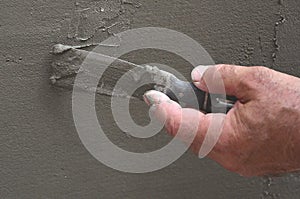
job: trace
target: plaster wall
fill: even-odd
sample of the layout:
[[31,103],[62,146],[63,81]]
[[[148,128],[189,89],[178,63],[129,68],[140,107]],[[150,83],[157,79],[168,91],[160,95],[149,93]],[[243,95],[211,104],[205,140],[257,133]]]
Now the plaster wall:
[[[175,198],[299,198],[300,177],[295,173],[275,178],[244,178],[225,170],[211,160],[206,159],[200,160],[189,152],[168,167],[156,172],[145,174],[131,174],[118,172],[103,165],[93,158],[83,146],[78,136],[73,122],[71,106],[71,90],[54,88],[49,82],[50,68],[53,57],[49,52],[54,43],[62,43],[71,45],[103,41],[110,34],[131,28],[154,26],[169,28],[185,33],[203,45],[217,63],[226,63],[246,65],[264,65],[277,70],[300,77],[299,59],[300,45],[300,1],[294,0],[279,1],[275,0],[262,1],[254,0],[229,0],[225,1],[215,0],[144,0],[129,2],[113,0],[100,1],[90,0],[77,1],[73,0],[0,0],[0,7],[0,136],[0,198]],[[167,135],[161,134],[147,141],[131,139],[122,134],[112,120],[109,109],[110,101],[107,96],[98,96],[96,101],[99,118],[108,130],[110,139],[119,146],[133,150],[150,151],[162,146],[170,139]],[[189,70],[182,70],[183,61],[175,61],[168,55],[160,57],[154,52],[143,51],[131,59],[137,62],[162,61],[171,65],[189,77]],[[133,113],[138,123],[143,123],[148,108],[140,101],[132,101]],[[92,12],[96,7],[98,12]]]

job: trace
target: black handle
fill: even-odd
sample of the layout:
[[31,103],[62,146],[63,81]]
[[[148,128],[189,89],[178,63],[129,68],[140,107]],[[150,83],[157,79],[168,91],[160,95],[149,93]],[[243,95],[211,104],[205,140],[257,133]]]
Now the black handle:
[[182,107],[189,108],[193,108],[201,111],[207,113],[221,113],[228,112],[234,105],[238,99],[233,96],[227,96],[219,94],[213,94],[207,93],[199,89],[192,83],[182,81],[177,79],[171,84],[170,88],[165,88],[165,94],[169,96],[173,100],[181,104]]

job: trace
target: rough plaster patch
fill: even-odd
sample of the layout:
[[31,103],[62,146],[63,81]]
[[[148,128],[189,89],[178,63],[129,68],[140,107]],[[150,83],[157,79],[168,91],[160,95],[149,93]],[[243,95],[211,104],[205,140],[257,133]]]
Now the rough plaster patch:
[[69,27],[68,30],[68,39],[74,39],[78,41],[86,41],[92,39],[96,35],[103,34],[107,34],[112,35],[116,32],[126,30],[130,28],[130,16],[142,5],[135,1],[127,1],[123,0],[121,1],[96,1],[87,3],[83,1],[77,1],[75,4],[75,8],[70,18],[68,18]]

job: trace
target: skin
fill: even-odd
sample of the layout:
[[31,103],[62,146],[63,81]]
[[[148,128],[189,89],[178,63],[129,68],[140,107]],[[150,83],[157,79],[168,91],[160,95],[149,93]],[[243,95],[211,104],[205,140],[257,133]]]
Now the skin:
[[[220,132],[212,131],[209,136],[217,136],[216,143],[207,156],[214,160],[227,169],[243,176],[252,176],[275,175],[300,170],[300,79],[263,67],[247,67],[228,65],[217,65],[209,68],[203,73],[199,67],[194,69],[192,73],[192,78],[196,86],[202,90],[212,93],[218,93],[222,92],[222,85],[224,85],[227,95],[236,96],[239,100],[227,114],[218,115],[218,117],[224,125]],[[188,143],[188,138],[193,137],[192,143],[190,147],[193,152],[198,155],[200,149],[208,130],[209,125],[214,125],[212,118],[217,115],[212,114],[205,114],[193,109],[187,109],[181,108],[179,104],[171,100],[165,95],[156,91],[148,91],[144,97],[145,101],[151,108],[151,114],[163,122],[168,133],[173,136],[178,134],[179,128],[183,127],[180,134],[179,138]],[[223,84],[219,81],[220,77],[223,80]]]

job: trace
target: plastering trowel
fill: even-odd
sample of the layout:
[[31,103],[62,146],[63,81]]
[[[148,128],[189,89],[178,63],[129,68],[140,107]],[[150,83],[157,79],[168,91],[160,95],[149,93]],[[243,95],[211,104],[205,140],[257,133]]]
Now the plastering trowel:
[[[228,112],[233,106],[237,99],[236,98],[218,94],[209,94],[199,89],[192,83],[183,81],[179,79],[174,75],[168,72],[159,69],[155,66],[143,65],[139,65],[123,60],[99,53],[92,52],[80,49],[88,46],[69,46],[58,44],[53,47],[53,53],[56,57],[54,62],[52,64],[52,75],[50,79],[53,85],[66,88],[73,88],[76,75],[80,73],[86,73],[89,78],[97,78],[93,72],[82,70],[81,64],[88,59],[90,63],[95,63],[99,66],[108,64],[111,66],[106,70],[110,70],[111,75],[103,76],[96,88],[91,88],[88,84],[84,85],[75,85],[86,91],[94,91],[100,94],[111,95],[117,95],[121,97],[136,97],[142,100],[143,93],[147,90],[154,89],[163,92],[173,100],[179,102],[184,107],[198,109],[205,113],[218,112]],[[126,85],[117,91],[114,90],[114,85],[125,72],[128,84],[137,84],[142,81],[145,82],[156,82],[147,86],[144,91],[136,92],[132,96],[126,93]],[[134,72],[129,71],[134,68],[139,69]]]

